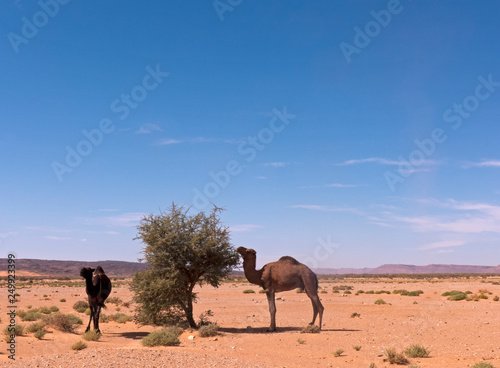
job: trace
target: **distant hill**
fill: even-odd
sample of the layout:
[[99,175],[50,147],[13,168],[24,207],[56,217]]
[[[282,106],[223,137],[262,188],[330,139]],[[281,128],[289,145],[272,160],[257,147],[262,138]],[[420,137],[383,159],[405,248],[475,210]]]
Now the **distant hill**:
[[[109,260],[92,262],[82,261],[71,261],[28,259],[18,259],[16,262],[16,271],[18,275],[43,276],[70,276],[78,277],[80,268],[89,266],[94,267],[100,265],[109,276],[132,276],[136,272],[145,270],[148,264],[136,262],[115,261]],[[448,264],[436,264],[421,266],[398,264],[386,264],[375,268],[319,268],[313,270],[319,274],[423,274],[470,273],[500,273],[500,266],[446,265]],[[0,259],[1,264],[7,264],[7,259]],[[240,271],[234,271],[234,274],[244,274]],[[4,275],[4,271],[0,275]]]
[[484,266],[462,265],[433,264],[431,265],[421,266],[398,264],[386,264],[375,268],[348,268],[334,269],[328,268],[316,269],[315,272],[319,274],[426,274],[451,273],[449,274],[458,273],[500,273],[500,266]]
[[[99,265],[103,268],[106,274],[110,276],[131,276],[136,272],[144,270],[147,268],[147,264],[135,262],[115,261],[108,260],[92,262],[82,261],[69,261],[51,260],[29,259],[16,259],[16,271],[19,275],[42,276],[74,276],[79,277],[79,272],[82,267],[92,267],[94,268]],[[5,258],[0,260],[1,264],[8,264]]]

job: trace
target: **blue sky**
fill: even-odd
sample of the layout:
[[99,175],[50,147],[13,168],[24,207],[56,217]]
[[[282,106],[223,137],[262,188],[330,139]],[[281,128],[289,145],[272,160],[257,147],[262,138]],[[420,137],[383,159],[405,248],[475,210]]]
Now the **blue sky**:
[[439,263],[500,265],[500,148],[500,50],[499,2],[495,1],[291,1],[253,2],[246,0],[121,2],[43,1],[9,0],[1,3],[2,59],[0,121],[1,185],[0,244],[5,257],[12,250],[21,258],[89,260],[138,260],[143,244],[134,239],[141,216],[167,208],[174,202],[198,210],[210,211],[209,201],[226,208],[221,220],[231,229],[233,244],[257,249],[260,264],[288,254],[314,267],[374,267],[386,263],[426,264]]

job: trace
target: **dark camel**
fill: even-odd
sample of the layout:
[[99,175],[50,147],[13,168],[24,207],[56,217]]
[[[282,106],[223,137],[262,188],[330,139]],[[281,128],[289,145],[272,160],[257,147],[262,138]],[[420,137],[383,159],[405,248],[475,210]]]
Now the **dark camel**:
[[287,291],[298,288],[304,289],[307,295],[311,300],[313,307],[313,319],[310,325],[313,325],[319,313],[319,324],[320,330],[322,325],[322,319],[324,308],[321,303],[317,293],[318,287],[318,282],[316,274],[310,268],[291,257],[287,256],[281,257],[278,261],[269,263],[259,270],[255,270],[256,262],[256,251],[252,249],[248,249],[244,247],[240,247],[236,249],[241,255],[243,259],[243,265],[245,276],[249,282],[260,286],[266,291],[271,319],[271,323],[268,331],[276,331],[275,314],[276,316],[275,295],[276,292]]
[[97,266],[95,270],[89,267],[83,268],[80,271],[80,275],[86,280],[86,291],[91,312],[89,322],[85,332],[89,332],[92,319],[94,324],[94,329],[100,334],[99,323],[99,317],[101,309],[104,305],[104,302],[111,292],[112,287],[111,282],[104,272],[101,266]]

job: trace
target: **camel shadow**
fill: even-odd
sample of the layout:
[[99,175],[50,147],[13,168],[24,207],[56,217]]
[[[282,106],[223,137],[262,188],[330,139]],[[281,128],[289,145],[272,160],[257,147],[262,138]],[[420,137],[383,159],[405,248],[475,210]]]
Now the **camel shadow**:
[[[278,327],[276,331],[272,332],[269,332],[267,327],[261,327],[259,328],[219,328],[220,333],[221,332],[239,334],[272,334],[290,332],[299,332],[304,329],[301,327]],[[361,330],[353,329],[327,329],[323,328],[320,332],[361,332]]]
[[150,332],[125,332],[123,333],[111,333],[114,335],[118,335],[118,336],[130,339],[136,340],[140,340],[150,334],[148,333]]
[[276,331],[272,332],[269,332],[267,327],[261,327],[257,328],[219,328],[220,332],[240,334],[246,333],[247,334],[251,334],[274,333],[278,333],[287,332],[300,331],[304,328],[294,327],[278,327]]

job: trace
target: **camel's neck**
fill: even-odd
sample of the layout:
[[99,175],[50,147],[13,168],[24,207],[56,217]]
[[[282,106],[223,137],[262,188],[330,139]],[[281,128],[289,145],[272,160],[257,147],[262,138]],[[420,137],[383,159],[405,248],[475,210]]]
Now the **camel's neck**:
[[262,270],[256,270],[256,259],[245,261],[243,263],[244,272],[246,277],[249,282],[260,286],[263,286],[261,276],[262,278]]
[[85,278],[87,293],[91,292],[97,288],[93,285],[92,277],[87,277]]

